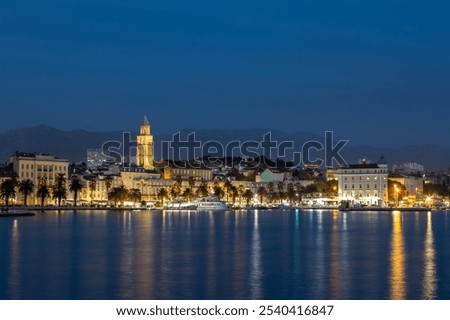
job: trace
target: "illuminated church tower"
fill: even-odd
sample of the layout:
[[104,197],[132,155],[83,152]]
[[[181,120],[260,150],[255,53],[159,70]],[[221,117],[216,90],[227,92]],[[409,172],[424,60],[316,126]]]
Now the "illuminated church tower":
[[150,132],[150,123],[145,115],[143,121],[141,124],[140,129],[140,133],[137,137],[137,147],[136,162],[137,166],[142,167],[148,170],[154,169],[154,144],[153,137]]

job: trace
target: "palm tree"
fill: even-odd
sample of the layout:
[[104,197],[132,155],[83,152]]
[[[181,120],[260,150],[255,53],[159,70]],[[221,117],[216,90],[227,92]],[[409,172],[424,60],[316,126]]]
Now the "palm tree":
[[67,194],[66,181],[65,175],[61,173],[59,173],[56,177],[55,182],[55,186],[53,187],[52,194],[54,200],[57,200],[59,208],[61,205],[61,200],[67,198]]
[[257,191],[258,194],[260,199],[260,203],[262,204],[265,196],[267,195],[267,191],[264,186],[260,186]]
[[158,192],[157,196],[160,200],[161,199],[162,204],[164,207],[164,200],[169,197],[168,196],[169,194],[165,188],[161,188]]
[[254,195],[252,191],[250,189],[246,189],[243,194],[243,196],[246,200],[246,205],[249,206],[250,202]]
[[274,196],[274,188],[275,190],[274,184],[273,182],[269,182],[267,186],[268,190],[269,197],[271,202],[273,202]]
[[36,195],[40,198],[41,202],[41,207],[45,206],[44,205],[45,199],[50,196],[50,192],[47,186],[45,181],[41,181],[39,184],[39,185]]
[[277,185],[278,191],[279,191],[278,193],[280,201],[280,203],[282,203],[285,196],[285,191],[284,193],[285,186],[283,182],[279,182]]
[[222,188],[218,185],[216,185],[213,187],[214,193],[214,195],[218,197],[219,201],[221,200],[225,193]]
[[233,205],[236,201],[236,199],[239,193],[238,192],[237,188],[233,185],[231,185],[230,189],[230,193],[232,197],[232,199]]
[[4,180],[0,185],[0,198],[4,199],[5,201],[6,207],[8,207],[10,198],[16,197],[14,196],[16,195],[15,188],[15,184],[14,180],[10,178],[11,179]]
[[120,185],[122,186],[112,188],[109,192],[108,195],[108,199],[114,202],[114,204],[116,207],[118,203],[122,203],[126,200],[128,195],[128,191],[126,187],[124,185]]
[[192,200],[194,195],[191,189],[190,188],[186,188],[182,195],[183,197],[186,201],[190,201]]
[[97,183],[95,179],[89,181],[89,186],[91,202],[94,200],[94,193],[96,189]]
[[197,191],[197,195],[200,197],[204,197],[208,195],[209,194],[207,185],[205,184],[207,183],[202,182]]
[[81,181],[78,176],[74,175],[71,179],[70,188],[69,188],[72,193],[73,191],[74,197],[74,205],[76,208],[77,204],[78,194],[84,187]]
[[29,179],[25,179],[27,180],[22,180],[19,184],[19,192],[23,194],[24,198],[24,204],[26,207],[27,203],[27,199],[29,194],[33,192],[34,188],[34,183]]
[[171,194],[172,199],[174,199],[178,197],[181,193],[181,186],[177,181],[172,187],[170,192]]
[[245,191],[245,187],[243,185],[239,185],[239,188],[238,186],[237,190],[239,197],[239,204],[242,204],[242,197]]
[[191,190],[193,191],[195,187],[195,181],[194,177],[190,176],[188,180],[188,183]]
[[104,179],[107,193],[109,193],[109,191],[112,185],[113,178],[110,176],[106,176]]
[[140,202],[142,197],[141,191],[139,189],[133,188],[134,189],[130,189],[128,193],[128,198],[132,203],[133,201],[133,205],[136,206],[136,202]]
[[224,184],[224,188],[227,198],[227,203],[229,200],[229,195],[232,194],[232,188],[233,186],[229,180],[225,180],[227,181]]
[[296,192],[293,184],[291,183],[289,183],[287,187],[287,191],[286,194],[288,199],[291,204],[295,202],[296,198]]
[[302,203],[302,196],[305,191],[305,188],[298,183],[295,184],[296,195],[297,199],[300,204]]

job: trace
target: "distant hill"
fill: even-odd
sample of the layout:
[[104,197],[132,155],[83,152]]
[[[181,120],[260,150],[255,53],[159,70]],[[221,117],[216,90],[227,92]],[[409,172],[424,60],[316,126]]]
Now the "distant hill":
[[[96,149],[101,147],[103,143],[110,140],[122,141],[122,132],[118,131],[106,132],[94,132],[83,130],[64,131],[43,125],[33,127],[16,129],[0,134],[0,162],[8,161],[10,155],[16,151],[48,153],[67,158],[71,161],[86,161],[86,149]],[[379,148],[370,146],[346,147],[343,153],[345,160],[353,163],[364,157],[376,161],[383,154],[390,165],[408,162],[416,162],[425,165],[427,170],[438,170],[450,168],[450,149],[432,145],[418,145],[416,146],[406,146],[399,148]],[[232,140],[249,141],[261,141],[263,135],[270,131],[272,135],[272,140],[283,141],[293,141],[297,151],[300,151],[302,145],[307,141],[311,140],[322,141],[324,136],[306,132],[287,133],[280,131],[260,128],[254,129],[203,129],[197,130],[188,128],[180,130],[181,139],[186,139],[187,134],[195,131],[196,139],[203,143],[210,140],[217,141],[225,145]],[[157,159],[161,157],[161,141],[170,141],[172,135],[155,135],[155,153]],[[133,139],[137,132],[133,132]]]

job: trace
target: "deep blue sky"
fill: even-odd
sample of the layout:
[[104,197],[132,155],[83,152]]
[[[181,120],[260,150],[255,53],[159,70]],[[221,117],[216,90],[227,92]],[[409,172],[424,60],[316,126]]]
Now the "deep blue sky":
[[148,115],[155,133],[169,133],[184,127],[203,128],[229,128],[263,127],[289,131],[309,131],[320,133],[326,130],[334,130],[338,136],[349,139],[355,144],[390,146],[427,142],[450,145],[448,135],[450,120],[450,6],[447,1],[372,1],[300,0],[204,1],[123,1],[112,0],[32,1],[0,0],[0,82],[1,132],[11,128],[45,124],[64,129],[79,128],[93,130],[135,130],[144,113]]

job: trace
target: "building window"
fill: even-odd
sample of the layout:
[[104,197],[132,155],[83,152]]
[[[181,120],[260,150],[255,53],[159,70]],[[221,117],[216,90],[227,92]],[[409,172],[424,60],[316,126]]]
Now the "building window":
[[353,183],[352,185],[352,189],[354,189],[355,188]]
[[367,185],[367,189],[370,189],[370,185],[368,183]]
[[359,188],[362,189],[362,184],[361,185],[360,183]]

